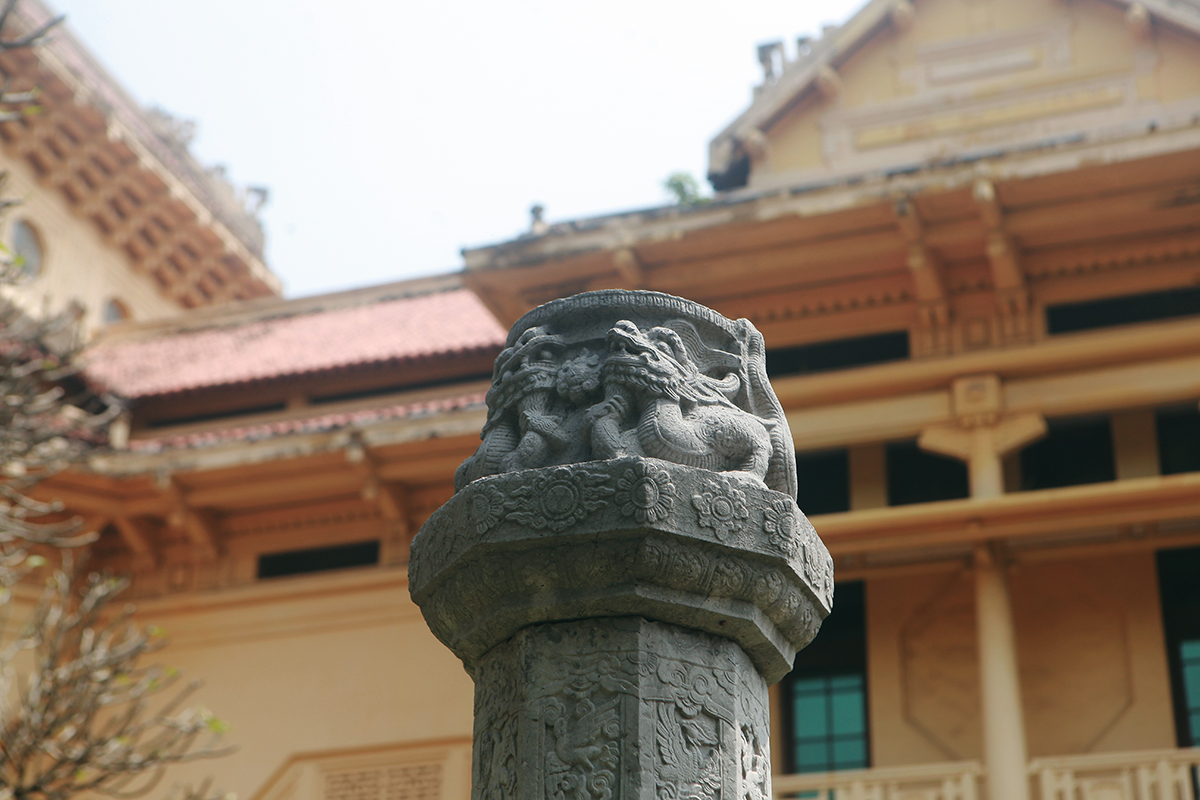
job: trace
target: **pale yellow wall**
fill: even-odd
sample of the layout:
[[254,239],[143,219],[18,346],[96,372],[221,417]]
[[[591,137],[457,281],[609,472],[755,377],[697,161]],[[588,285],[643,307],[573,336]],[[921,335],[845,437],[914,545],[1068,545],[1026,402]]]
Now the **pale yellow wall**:
[[1200,96],[1200,42],[1194,37],[1166,28],[1159,28],[1155,34],[1155,45],[1160,55],[1155,72],[1160,99],[1165,103]]
[[[868,579],[866,583],[868,686],[872,764],[882,766],[948,761],[980,757],[978,674],[975,652],[973,596],[968,578],[959,572]],[[906,692],[906,684],[916,688]]]
[[754,176],[782,173],[800,170],[816,169],[824,164],[819,113],[817,109],[828,104],[825,100],[817,99],[804,102],[802,106],[788,114],[772,128],[769,137],[769,147],[762,161],[754,165]]
[[[1174,747],[1173,718],[1153,555],[1142,554],[1018,564],[1010,570],[1009,579],[1016,625],[1029,756]],[[973,586],[969,571],[953,571],[867,580],[868,674],[873,763],[879,766],[981,758],[981,738]]]
[[181,668],[187,677],[202,677],[206,683],[196,699],[233,726],[229,738],[241,748],[235,755],[220,760],[184,766],[172,775],[193,780],[212,773],[217,784],[248,799],[290,755],[316,750],[471,736],[473,684],[455,657],[433,637],[408,595],[403,569],[368,569],[267,581],[253,587],[139,603],[142,618],[162,626],[172,641],[159,660]]
[[838,99],[838,104],[851,108],[877,104],[889,101],[911,92],[911,87],[902,87],[901,71],[912,59],[911,40],[889,28],[873,38],[866,46],[861,48],[838,69],[843,84]]
[[967,148],[992,147],[1174,114],[1172,105],[1200,96],[1200,39],[1156,23],[1149,39],[1137,36],[1126,21],[1124,9],[1100,0],[917,0],[912,25],[903,32],[888,23],[836,66],[841,89],[830,98],[811,91],[766,128],[766,153],[753,164],[750,185],[765,187],[793,174],[854,171],[921,162]]
[[1132,68],[1136,49],[1139,43],[1126,22],[1122,9],[1101,0],[1085,0],[1081,3],[1060,5],[1070,9],[1072,66],[1081,72],[1104,72],[1125,71]]
[[1087,752],[1103,752],[1174,747],[1175,739],[1168,673],[1154,558],[1150,552],[1110,557],[1022,564],[1010,572],[1010,585],[1016,622],[1028,742],[1031,756]]
[[103,309],[109,298],[115,297],[123,301],[134,319],[147,319],[179,313],[181,309],[159,294],[152,278],[134,273],[126,255],[104,241],[95,226],[72,212],[59,192],[39,186],[28,164],[0,155],[0,168],[10,173],[2,196],[18,198],[23,202],[8,212],[3,230],[4,242],[11,242],[10,226],[13,220],[26,219],[39,232],[43,247],[43,267],[38,277],[22,288],[18,295],[31,310],[40,310],[48,297],[51,312],[60,310],[74,300],[83,304],[86,310],[84,324],[90,333],[103,327]]

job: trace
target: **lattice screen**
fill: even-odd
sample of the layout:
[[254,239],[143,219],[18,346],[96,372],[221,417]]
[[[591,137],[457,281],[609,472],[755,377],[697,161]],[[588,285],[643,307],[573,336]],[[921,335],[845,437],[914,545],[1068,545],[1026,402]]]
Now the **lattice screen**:
[[414,763],[328,774],[325,778],[323,800],[442,800],[443,763]]

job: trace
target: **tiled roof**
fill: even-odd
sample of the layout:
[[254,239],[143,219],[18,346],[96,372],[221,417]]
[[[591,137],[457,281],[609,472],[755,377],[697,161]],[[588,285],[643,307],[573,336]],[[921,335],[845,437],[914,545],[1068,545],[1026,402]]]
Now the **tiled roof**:
[[325,432],[349,426],[361,426],[395,419],[410,418],[450,412],[485,409],[485,393],[477,392],[453,397],[447,397],[405,404],[397,404],[348,412],[339,412],[297,419],[256,424],[249,424],[218,430],[163,435],[155,438],[134,439],[129,442],[129,449],[136,451],[157,452],[169,449],[211,446],[235,441],[252,442],[283,435]]
[[412,360],[501,347],[506,333],[472,292],[459,289],[330,309],[271,316],[269,310],[258,318],[198,329],[163,331],[147,336],[102,341],[89,351],[85,373],[91,383],[127,398],[167,394],[382,362]]

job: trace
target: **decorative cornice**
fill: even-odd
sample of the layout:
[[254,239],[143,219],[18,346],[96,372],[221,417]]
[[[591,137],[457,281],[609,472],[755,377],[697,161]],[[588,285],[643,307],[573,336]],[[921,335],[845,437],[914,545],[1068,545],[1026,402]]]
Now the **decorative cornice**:
[[[162,294],[184,308],[280,294],[281,282],[262,262],[263,235],[259,224],[221,180],[206,172],[179,143],[170,141],[65,27],[59,26],[41,47],[0,55],[0,71],[11,77],[15,87],[38,90],[42,112],[0,125],[0,138],[9,152],[24,160],[45,187],[57,190],[74,213],[90,221],[108,244],[128,255],[132,268],[153,278]],[[50,12],[36,0],[25,0],[12,17],[18,26],[29,30],[50,19]]]

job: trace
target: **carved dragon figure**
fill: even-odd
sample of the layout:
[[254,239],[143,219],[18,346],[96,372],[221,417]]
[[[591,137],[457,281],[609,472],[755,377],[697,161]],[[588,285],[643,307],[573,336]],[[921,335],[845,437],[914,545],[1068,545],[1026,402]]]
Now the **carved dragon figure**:
[[[709,470],[740,472],[764,480],[771,465],[774,446],[767,422],[738,407],[733,400],[743,388],[742,356],[705,347],[695,328],[681,319],[643,332],[635,323],[622,319],[608,333],[609,352],[602,371],[606,398],[589,409],[593,457],[602,459],[633,455],[643,455]],[[696,364],[684,339],[692,343],[691,350],[708,363]],[[721,378],[710,377],[709,372],[724,373]]]
[[476,454],[460,465],[455,477],[456,488],[460,488],[481,475],[518,470],[543,465],[548,451],[566,446],[567,438],[561,428],[561,420],[549,414],[549,404],[556,390],[560,368],[558,361],[563,347],[561,339],[541,327],[526,330],[513,346],[505,349],[496,360],[493,385],[488,392],[488,406],[500,412],[490,416],[481,434],[483,443]]

